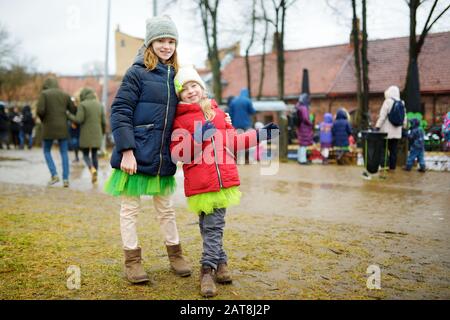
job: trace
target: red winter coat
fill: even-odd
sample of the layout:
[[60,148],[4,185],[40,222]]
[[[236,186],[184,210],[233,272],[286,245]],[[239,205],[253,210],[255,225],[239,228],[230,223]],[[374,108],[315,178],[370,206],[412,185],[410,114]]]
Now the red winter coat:
[[173,162],[182,161],[184,174],[184,190],[187,197],[197,194],[209,192],[218,192],[222,188],[227,188],[240,185],[239,177],[236,162],[236,153],[241,150],[250,148],[257,145],[256,136],[256,131],[252,130],[241,134],[237,134],[236,130],[229,124],[225,122],[226,115],[217,105],[215,101],[211,100],[216,115],[211,121],[217,129],[213,137],[201,144],[195,142],[193,138],[194,128],[194,122],[206,123],[201,107],[197,104],[178,103],[178,104],[172,132],[172,140],[170,148]]

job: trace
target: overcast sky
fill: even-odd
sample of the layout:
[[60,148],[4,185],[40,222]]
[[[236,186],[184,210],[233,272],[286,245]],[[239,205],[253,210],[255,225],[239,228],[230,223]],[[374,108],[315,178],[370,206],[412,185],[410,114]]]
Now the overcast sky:
[[[35,58],[35,66],[38,71],[45,72],[49,71],[65,75],[82,75],[86,70],[86,65],[95,61],[103,62],[105,58],[107,0],[0,0],[0,24],[8,30],[12,40],[18,42],[17,57]],[[322,46],[345,43],[349,41],[351,11],[349,6],[350,0],[328,0],[338,8],[338,13],[326,5],[326,0],[297,0],[296,6],[291,9],[287,17],[286,38],[286,49],[293,49]],[[163,12],[172,16],[178,28],[180,36],[179,47],[179,54],[182,63],[193,63],[198,67],[202,67],[206,58],[206,47],[200,22],[192,10],[192,0],[180,0]],[[408,35],[409,26],[408,9],[404,0],[369,0],[368,12],[370,16],[368,28],[370,39],[388,38]],[[137,37],[145,37],[145,20],[152,16],[152,0],[111,0],[112,5],[111,10],[109,72],[115,73],[114,34],[115,26],[120,25],[121,31]],[[223,31],[221,41],[223,45],[228,45],[244,34],[242,23],[245,15],[237,9],[248,4],[251,0],[222,0],[220,27]],[[431,32],[450,31],[450,11],[433,29]],[[423,26],[425,15],[424,9],[419,15],[419,29]],[[441,5],[447,5],[450,0],[440,0]],[[253,53],[259,51],[259,44]],[[168,0],[157,0],[161,3]]]

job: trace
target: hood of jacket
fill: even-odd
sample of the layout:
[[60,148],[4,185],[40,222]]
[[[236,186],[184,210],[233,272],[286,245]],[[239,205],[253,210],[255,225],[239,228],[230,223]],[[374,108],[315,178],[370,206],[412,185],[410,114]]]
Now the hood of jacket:
[[419,127],[420,123],[418,119],[415,118],[410,120],[411,125],[411,129],[414,129]]
[[48,78],[44,81],[43,86],[43,90],[54,88],[59,88],[57,79],[55,78]]
[[242,88],[244,89],[241,89],[240,93],[240,97],[249,98],[249,92],[247,88]]
[[331,113],[325,113],[324,117],[324,121],[325,123],[329,123],[331,124],[333,122],[333,118]]
[[135,58],[133,62],[133,65],[139,65],[145,67],[144,60],[144,55],[146,48],[144,45],[140,47]]
[[343,109],[339,109],[337,112],[336,119],[340,119],[349,120],[347,119],[347,115],[346,113]]
[[309,95],[307,93],[304,93],[300,94],[300,95],[298,99],[298,103],[302,105],[308,106],[309,108]]
[[396,86],[390,86],[384,93],[386,99],[392,99],[400,100],[400,91],[398,87]]
[[85,100],[90,100],[94,99],[95,100],[97,98],[95,93],[93,89],[89,88],[84,88],[80,93],[80,102],[84,101]]

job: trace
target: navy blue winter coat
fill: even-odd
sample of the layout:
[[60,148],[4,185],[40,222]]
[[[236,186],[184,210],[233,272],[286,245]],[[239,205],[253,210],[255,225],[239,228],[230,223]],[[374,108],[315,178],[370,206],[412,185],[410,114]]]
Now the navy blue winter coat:
[[143,59],[143,49],[141,49],[133,64],[126,73],[112,105],[111,116],[111,127],[115,143],[115,147],[111,157],[111,164],[113,168],[119,169],[122,158],[122,151],[132,149],[137,162],[137,172],[153,176],[170,176],[176,173],[176,165],[171,161],[170,148],[172,126],[178,101],[174,87],[175,69],[171,66],[165,65],[159,62],[155,69],[151,71],[146,70]]
[[340,108],[337,112],[336,119],[334,123],[332,128],[333,142],[333,146],[341,147],[345,147],[349,146],[349,137],[352,132],[351,126],[348,120],[347,121],[347,116],[345,111]]
[[242,129],[246,130],[252,127],[252,122],[250,116],[256,112],[253,106],[251,99],[249,98],[249,94],[248,89],[242,89],[239,97],[233,99],[229,107],[229,112],[232,122],[233,126],[237,129]]

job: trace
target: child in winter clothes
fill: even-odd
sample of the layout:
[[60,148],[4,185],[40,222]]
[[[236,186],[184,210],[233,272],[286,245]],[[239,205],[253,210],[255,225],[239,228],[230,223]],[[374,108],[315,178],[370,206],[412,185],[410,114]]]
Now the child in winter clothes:
[[251,130],[238,135],[233,127],[225,121],[226,115],[217,105],[215,101],[206,97],[206,85],[192,66],[187,66],[180,69],[175,78],[175,85],[181,101],[177,106],[176,117],[174,122],[171,149],[173,162],[182,161],[185,180],[184,185],[189,209],[199,215],[199,222],[200,230],[203,241],[203,252],[201,260],[201,277],[200,281],[201,293],[204,297],[211,297],[217,294],[214,278],[219,283],[230,283],[232,279],[227,267],[227,256],[223,247],[223,234],[225,223],[226,208],[239,203],[241,195],[238,187],[240,183],[235,158],[236,153],[241,150],[256,146],[259,141],[271,138],[271,130],[279,128],[272,123],[267,125],[261,130]]
[[127,279],[132,283],[148,282],[149,278],[142,265],[142,256],[137,237],[137,217],[140,210],[140,195],[152,195],[160,226],[163,234],[171,268],[180,276],[189,276],[192,269],[183,256],[179,238],[171,196],[176,187],[174,176],[176,168],[170,157],[171,130],[178,100],[175,92],[174,77],[178,67],[176,47],[178,40],[178,34],[175,24],[168,16],[151,18],[147,21],[144,45],[140,50],[132,66],[127,70],[111,108],[111,128],[116,144],[111,157],[111,165],[114,169],[105,186],[105,192],[115,196],[121,196],[120,227],[125,258],[125,271]]
[[333,118],[331,113],[325,113],[324,117],[324,121],[320,123],[319,127],[320,129],[320,142],[321,152],[323,159],[323,164],[327,164],[328,162],[329,152],[330,148],[332,148],[333,137],[332,132],[333,122]]
[[447,113],[443,120],[442,129],[442,135],[444,143],[444,151],[450,151],[450,112],[447,112]]
[[347,117],[347,113],[346,113],[345,109],[339,109],[337,112],[336,119],[332,127],[333,145],[336,151],[338,164],[341,164],[341,160],[344,154],[349,151],[349,137],[352,132],[352,129]]
[[423,130],[419,127],[420,122],[416,119],[411,119],[411,126],[408,135],[409,142],[410,148],[408,157],[405,169],[406,171],[410,171],[416,158],[417,158],[420,167],[418,171],[421,172],[425,172],[426,168],[425,167],[424,155],[425,151],[424,146],[424,134]]

